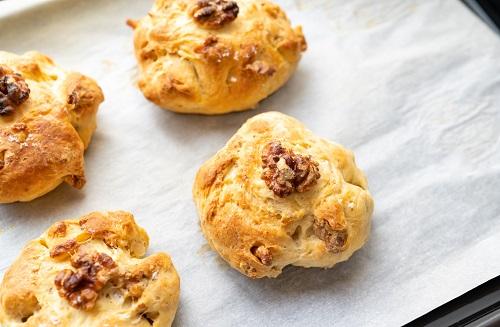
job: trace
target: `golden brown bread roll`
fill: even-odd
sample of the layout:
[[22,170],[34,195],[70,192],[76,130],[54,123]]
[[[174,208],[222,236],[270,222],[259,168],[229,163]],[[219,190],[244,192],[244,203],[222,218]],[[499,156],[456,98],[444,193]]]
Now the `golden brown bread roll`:
[[170,326],[174,318],[179,298],[179,278],[169,256],[164,253],[157,253],[144,258],[149,242],[146,232],[136,224],[131,213],[118,211],[106,213],[94,212],[75,220],[66,220],[55,223],[39,238],[29,242],[13,265],[8,269],[0,286],[0,326],[10,327],[21,326],[33,327],[48,326],[72,327],[77,326],[95,327],[110,326],[155,326],[159,327]]
[[64,181],[76,188],[81,188],[85,183],[83,151],[88,145],[96,126],[96,113],[99,105],[103,100],[103,93],[94,80],[75,72],[68,72],[55,65],[51,59],[37,52],[28,52],[21,56],[0,51],[0,203],[31,200],[47,193]]
[[196,176],[193,193],[201,221],[201,228],[210,245],[234,268],[252,278],[277,277],[287,265],[307,267],[331,267],[337,263],[346,260],[367,241],[370,228],[370,219],[373,209],[373,200],[367,188],[367,182],[363,174],[356,166],[352,152],[339,145],[316,136],[294,118],[275,112],[269,112],[250,118],[218,153],[201,166]]
[[288,80],[296,68],[302,52],[306,49],[306,43],[300,27],[292,28],[288,19],[280,7],[267,0],[156,0],[155,4],[147,16],[137,22],[128,21],[135,28],[134,43],[140,70],[139,86],[146,97],[161,107],[174,111],[185,113],[218,114],[249,109],[278,89]]

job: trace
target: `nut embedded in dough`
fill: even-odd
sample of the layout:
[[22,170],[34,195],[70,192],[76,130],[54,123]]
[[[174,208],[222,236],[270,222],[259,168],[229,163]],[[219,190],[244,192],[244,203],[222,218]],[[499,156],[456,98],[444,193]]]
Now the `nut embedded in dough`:
[[307,45],[300,26],[292,28],[287,16],[279,6],[268,0],[175,0],[169,1],[157,0],[147,16],[137,21],[128,20],[127,24],[134,29],[134,46],[140,72],[138,85],[146,98],[163,108],[182,113],[219,114],[253,108],[262,100],[280,88],[291,76],[297,67],[302,52],[306,50]]
[[251,251],[254,256],[258,258],[261,263],[267,266],[271,265],[273,259],[272,254],[269,249],[262,245],[258,246],[251,247]]
[[31,91],[25,81],[20,74],[16,74],[11,71],[6,67],[0,66],[0,116],[11,114],[15,109],[17,107],[27,100]]
[[126,212],[118,211],[105,213],[94,212],[75,220],[65,220],[54,224],[39,238],[28,243],[19,257],[5,273],[3,281],[0,285],[0,326],[25,326],[29,327],[46,326],[86,326],[90,327],[113,326],[171,326],[179,302],[179,277],[168,255],[159,253],[144,257],[149,241],[146,232],[135,223],[132,215]]
[[339,230],[334,229],[335,223],[333,225],[325,219],[315,219],[313,225],[313,229],[315,234],[319,239],[323,240],[328,251],[335,253],[342,251],[347,241],[348,236],[347,229],[343,228]]
[[78,73],[65,71],[54,64],[51,59],[37,52],[28,52],[22,55],[17,55],[0,51],[0,204],[19,201],[29,201],[45,194],[65,182],[76,188],[81,188],[85,185],[84,162],[84,150],[88,145],[96,126],[96,115],[98,107],[104,98],[101,90],[95,81]]
[[339,145],[316,136],[294,118],[275,112],[268,112],[249,119],[217,154],[202,165],[197,174],[193,188],[193,194],[200,218],[202,230],[209,243],[231,266],[247,276],[254,278],[278,276],[287,265],[307,267],[331,267],[337,263],[346,260],[367,241],[373,204],[364,175],[356,166],[352,152]]

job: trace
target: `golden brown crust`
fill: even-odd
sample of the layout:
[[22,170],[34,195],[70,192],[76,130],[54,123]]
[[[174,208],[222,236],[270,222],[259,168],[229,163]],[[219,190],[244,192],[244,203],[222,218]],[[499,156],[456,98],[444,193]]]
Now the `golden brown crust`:
[[88,146],[92,134],[95,129],[95,119],[97,108],[103,100],[102,91],[94,80],[77,73],[69,73],[54,65],[51,59],[37,52],[28,52],[21,56],[5,52],[0,52],[0,66],[20,75],[30,88],[29,96],[9,114],[0,116],[0,203],[31,200],[50,191],[64,181],[76,188],[81,188],[85,183],[83,151]]
[[[356,166],[352,152],[339,145],[317,137],[299,122],[291,117],[275,112],[271,112],[258,115],[248,120],[220,151],[198,170],[193,188],[193,195],[200,217],[202,230],[211,246],[233,267],[249,277],[277,277],[286,265],[309,267],[331,267],[338,262],[346,260],[366,242],[369,232],[373,203],[364,175]],[[265,173],[271,161],[287,170],[283,177],[277,172],[277,178],[281,178],[284,186],[288,181],[290,187],[285,193],[266,182],[269,174]]]
[[218,114],[252,108],[284,84],[294,71],[303,52],[307,46],[300,27],[292,28],[288,19],[280,7],[267,0],[239,0],[235,1],[221,0],[177,0],[171,1],[157,0],[149,14],[137,22],[129,20],[128,24],[134,28],[134,45],[141,73],[138,84],[145,97],[164,108],[175,111],[185,113]]
[[159,253],[143,258],[149,242],[148,237],[144,230],[136,224],[131,214],[119,211],[106,213],[95,212],[74,220],[66,220],[54,224],[38,239],[31,241],[24,249],[19,257],[7,271],[0,287],[0,326],[170,326],[174,318],[178,303],[179,293],[179,278],[168,255]]

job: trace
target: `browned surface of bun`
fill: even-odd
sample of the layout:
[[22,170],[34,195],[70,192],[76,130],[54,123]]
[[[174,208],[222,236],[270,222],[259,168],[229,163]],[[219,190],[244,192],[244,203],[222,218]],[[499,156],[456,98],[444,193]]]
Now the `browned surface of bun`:
[[148,236],[145,231],[135,223],[133,216],[128,212],[119,211],[106,213],[94,212],[75,220],[66,220],[55,223],[39,238],[28,243],[18,258],[6,272],[0,288],[0,326],[62,326],[66,327],[79,326],[97,327],[108,326],[170,326],[174,318],[179,298],[179,278],[169,256],[164,253],[156,253],[144,258],[149,242]]
[[6,114],[0,116],[0,203],[31,200],[47,193],[64,181],[74,187],[81,188],[85,183],[83,151],[88,145],[96,126],[96,113],[99,105],[104,99],[101,90],[94,80],[75,72],[67,72],[56,66],[50,58],[37,52],[28,52],[21,56],[5,52],[0,52],[0,75],[14,74],[24,81],[29,89],[29,97]]
[[171,1],[157,0],[149,14],[137,22],[129,20],[129,25],[135,28],[134,35],[134,45],[140,70],[139,87],[147,98],[163,108],[184,113],[218,114],[252,108],[260,101],[281,87],[290,77],[295,70],[302,53],[307,48],[301,27],[292,28],[288,19],[279,6],[267,0],[240,0],[236,1],[216,0],[175,0]]
[[247,276],[255,278],[278,276],[286,265],[309,267],[331,267],[337,263],[346,260],[367,241],[370,229],[370,219],[373,209],[373,200],[368,190],[365,176],[356,166],[352,152],[339,145],[316,136],[294,118],[275,112],[269,112],[250,118],[218,153],[201,166],[196,176],[193,193],[200,217],[201,227],[209,243],[231,266]]

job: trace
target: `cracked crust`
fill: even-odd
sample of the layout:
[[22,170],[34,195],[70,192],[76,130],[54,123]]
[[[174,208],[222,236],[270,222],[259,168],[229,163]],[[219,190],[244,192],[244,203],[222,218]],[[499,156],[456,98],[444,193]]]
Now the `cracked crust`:
[[[300,26],[292,29],[288,19],[280,7],[267,0],[240,0],[236,1],[216,0],[175,0],[171,1],[157,0],[152,9],[147,16],[138,21],[129,21],[129,25],[134,28],[134,46],[141,73],[138,84],[145,97],[163,108],[184,113],[219,114],[253,108],[262,100],[278,89],[290,78],[307,46]],[[221,22],[215,27],[202,25],[193,17],[197,12],[208,22]]]
[[[200,218],[202,230],[210,245],[234,268],[251,278],[277,277],[287,265],[307,267],[332,267],[337,263],[346,260],[367,241],[370,228],[370,219],[373,209],[373,200],[367,188],[367,182],[363,174],[356,166],[352,152],[339,145],[316,136],[294,118],[275,112],[269,112],[250,118],[216,155],[201,166],[197,174],[193,188],[193,195]],[[266,164],[276,162],[296,167],[294,161],[302,162],[306,157],[309,162],[307,176],[303,174],[304,168],[297,169],[291,177],[290,192],[275,192],[266,183]],[[301,181],[306,181],[307,187],[300,189],[293,187],[298,172]]]
[[[168,255],[164,253],[156,253],[144,258],[149,242],[146,232],[136,224],[132,215],[126,212],[118,211],[105,213],[94,212],[75,220],[65,220],[54,224],[39,238],[28,243],[18,258],[6,272],[0,288],[0,326],[96,326],[170,326],[174,318],[179,298],[179,278]],[[66,255],[61,255],[64,249],[60,244],[76,243],[78,245],[66,248]],[[51,256],[55,248],[59,248],[59,255],[55,257]],[[113,239],[114,243],[106,243],[106,239]]]
[[0,66],[19,75],[26,83],[29,88],[29,96],[10,113],[0,117],[0,204],[18,201],[29,201],[45,194],[64,182],[76,188],[81,188],[85,183],[83,152],[89,143],[96,126],[96,113],[99,105],[103,100],[103,93],[94,80],[75,72],[67,72],[56,66],[51,59],[37,52],[28,52],[20,56],[0,51]]

